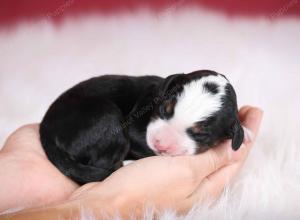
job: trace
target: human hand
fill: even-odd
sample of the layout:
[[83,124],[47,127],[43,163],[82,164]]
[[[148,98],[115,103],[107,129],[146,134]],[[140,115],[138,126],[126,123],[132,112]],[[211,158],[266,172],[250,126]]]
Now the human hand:
[[1,181],[0,194],[0,213],[11,208],[24,208],[50,204],[56,202],[66,199],[78,186],[78,185],[62,174],[48,159],[42,148],[39,138],[39,124],[30,124],[22,127],[15,131],[7,140],[0,152],[0,177]]
[[256,108],[248,107],[244,107],[239,111],[239,116],[243,126],[249,129],[252,133],[252,141],[245,142],[238,151],[232,151],[230,141],[226,141],[219,146],[202,154],[191,156],[178,156],[174,157],[162,156],[149,157],[135,162],[116,171],[101,183],[93,183],[87,184],[77,190],[70,198],[71,202],[80,203],[80,207],[85,207],[96,212],[101,208],[110,213],[119,212],[122,216],[126,216],[132,213],[141,214],[145,205],[153,205],[159,211],[167,208],[171,208],[181,213],[188,211],[196,202],[200,202],[206,200],[216,200],[224,188],[236,175],[241,168],[250,150],[259,128],[262,117],[262,111]]
[[[210,202],[218,197],[223,189],[235,176],[241,168],[251,148],[253,142],[244,143],[242,147],[236,152],[232,151],[230,146],[230,142],[228,141],[219,146],[202,154],[193,156],[181,156],[173,157],[159,156],[142,159],[130,165],[120,169],[102,182],[86,184],[75,191],[69,199],[56,206],[50,206],[40,209],[22,212],[17,214],[5,216],[11,219],[51,219],[55,218],[68,219],[81,215],[79,211],[85,208],[97,215],[100,215],[104,213],[111,214],[118,212],[124,217],[129,217],[133,213],[138,216],[142,214],[143,208],[146,204],[154,205],[157,212],[166,208],[171,208],[180,213],[188,211],[196,202],[200,202],[210,198]],[[28,139],[22,139],[21,131],[17,131],[16,140],[12,140],[12,145],[7,141],[6,146],[13,146],[3,150],[9,149],[16,154],[17,162],[24,157],[24,152],[17,155],[19,150],[26,152],[34,158],[38,155],[39,158],[44,165],[38,169],[42,174],[36,176],[47,178],[49,173],[42,172],[49,169],[51,176],[55,176],[61,180],[57,182],[50,178],[49,181],[60,186],[58,191],[65,192],[62,197],[74,190],[77,186],[60,174],[46,158],[38,142],[34,144]],[[239,113],[242,124],[253,133],[253,141],[259,129],[262,113],[259,109],[248,107],[243,107]],[[36,136],[33,128],[31,134],[34,140],[39,140]],[[20,149],[16,146],[29,146],[28,149]],[[71,183],[71,188],[64,189],[61,186],[70,187],[67,185]],[[54,194],[51,188],[48,195]],[[29,162],[32,162],[31,158],[27,158]],[[44,166],[49,168],[44,169],[40,169]],[[21,145],[18,144],[14,141],[21,142]],[[33,168],[41,164],[37,163]],[[36,188],[40,188],[39,183]],[[36,173],[31,174],[35,177]],[[65,190],[69,190],[66,194]]]

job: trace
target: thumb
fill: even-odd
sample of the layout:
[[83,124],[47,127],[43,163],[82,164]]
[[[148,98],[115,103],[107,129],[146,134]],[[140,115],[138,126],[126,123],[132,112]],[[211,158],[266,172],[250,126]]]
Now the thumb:
[[231,140],[227,140],[223,142],[218,146],[218,147],[210,149],[207,151],[201,154],[193,156],[190,156],[189,161],[191,169],[193,170],[200,180],[205,177],[221,168],[222,167],[230,163],[233,159],[232,153],[236,153],[232,150],[231,144]]
[[[224,147],[219,147],[213,150],[214,154],[218,155],[219,161],[215,162],[216,166],[212,168],[215,169],[219,168],[218,171],[204,177],[200,184],[199,184],[197,188],[187,199],[182,202],[181,210],[185,211],[186,210],[193,206],[194,203],[202,201],[206,199],[210,199],[212,201],[219,196],[223,189],[226,184],[231,181],[241,168],[253,143],[254,139],[252,141],[244,144],[243,148],[236,151],[232,151],[230,147],[230,142]],[[251,107],[252,108],[244,108],[240,112],[240,117],[243,124],[246,128],[250,130],[254,138],[257,134],[259,129],[263,113],[260,109]],[[226,165],[226,162],[231,164],[222,167],[222,163]],[[226,147],[229,153],[225,151]]]
[[[237,151],[233,151],[231,145],[231,140],[226,140],[217,147],[210,149],[204,153],[195,156],[191,156],[190,161],[192,169],[199,175],[199,179],[205,177],[218,170],[222,167],[226,165],[230,164],[241,159],[245,155],[246,155],[249,150],[248,146],[252,145],[253,140],[245,144],[245,142],[241,148],[245,148],[244,144],[248,147],[247,150],[241,149]],[[254,138],[257,134],[261,119],[262,115],[261,110],[256,108],[244,107],[240,113],[240,118],[242,122],[243,126],[245,126],[252,134]]]

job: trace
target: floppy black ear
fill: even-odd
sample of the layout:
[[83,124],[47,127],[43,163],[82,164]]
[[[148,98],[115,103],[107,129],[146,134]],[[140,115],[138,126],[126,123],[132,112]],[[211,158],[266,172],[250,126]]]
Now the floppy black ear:
[[167,77],[164,81],[160,89],[160,93],[162,94],[166,94],[172,87],[176,86],[176,84],[182,84],[183,80],[183,76],[186,74],[181,73],[183,74],[174,74]]
[[238,119],[237,119],[232,129],[232,149],[236,151],[236,149],[237,151],[243,142],[244,138],[244,131]]

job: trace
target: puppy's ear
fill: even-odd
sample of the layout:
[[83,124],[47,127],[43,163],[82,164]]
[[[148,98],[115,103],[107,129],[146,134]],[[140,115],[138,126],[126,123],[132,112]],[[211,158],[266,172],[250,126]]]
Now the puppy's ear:
[[185,74],[184,73],[180,74],[174,74],[167,77],[164,81],[160,89],[161,94],[165,94],[175,86],[177,85],[179,85],[177,86],[182,85],[183,81],[183,77]]
[[232,149],[236,151],[236,149],[237,151],[243,142],[244,138],[244,131],[241,125],[239,120],[237,119],[234,124],[232,130]]

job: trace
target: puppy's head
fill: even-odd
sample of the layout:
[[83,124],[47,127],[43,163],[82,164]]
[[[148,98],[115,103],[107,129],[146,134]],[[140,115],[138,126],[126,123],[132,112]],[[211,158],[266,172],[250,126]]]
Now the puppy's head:
[[185,74],[177,74],[167,77],[161,87],[159,97],[156,101],[157,106],[153,115],[152,119],[147,128],[147,143],[152,150],[161,155],[189,155],[203,152],[223,140],[228,138],[232,139],[232,149],[237,150],[243,142],[244,136],[244,132],[242,127],[238,118],[238,111],[235,91],[226,78],[222,75],[212,71],[204,70]]

